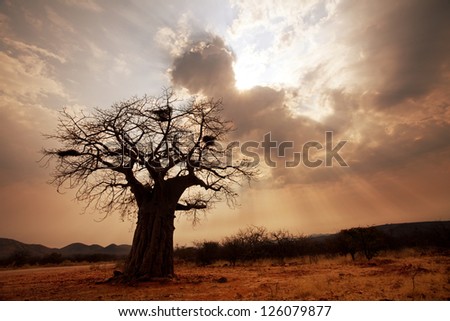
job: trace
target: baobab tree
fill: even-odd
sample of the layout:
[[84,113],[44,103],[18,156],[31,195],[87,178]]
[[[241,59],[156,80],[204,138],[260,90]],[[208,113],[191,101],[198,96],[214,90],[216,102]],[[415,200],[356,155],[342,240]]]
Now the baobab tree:
[[59,148],[43,149],[45,163],[56,159],[51,182],[59,188],[76,188],[76,200],[86,201],[87,206],[104,211],[106,215],[119,211],[123,216],[135,215],[137,220],[131,250],[125,265],[123,277],[127,280],[136,280],[155,277],[170,277],[174,276],[173,251],[174,220],[178,212],[190,212],[196,215],[198,210],[206,210],[213,202],[225,199],[232,205],[237,195],[235,186],[255,176],[255,171],[241,162],[232,159],[230,150],[220,146],[232,126],[230,122],[223,120],[221,116],[222,104],[220,100],[207,100],[191,99],[186,102],[179,101],[171,89],[166,89],[160,97],[137,97],[115,104],[110,109],[96,109],[89,114],[83,113],[75,115],[64,109],[61,113],[56,133],[46,137],[59,142]]

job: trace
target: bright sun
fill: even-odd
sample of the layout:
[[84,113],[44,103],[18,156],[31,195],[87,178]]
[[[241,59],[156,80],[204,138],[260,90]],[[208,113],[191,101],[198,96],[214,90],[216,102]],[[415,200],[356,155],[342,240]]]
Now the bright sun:
[[263,85],[265,83],[260,77],[260,71],[255,68],[255,65],[239,61],[233,64],[233,68],[235,76],[236,83],[235,84],[236,88],[241,91],[249,89],[259,85]]

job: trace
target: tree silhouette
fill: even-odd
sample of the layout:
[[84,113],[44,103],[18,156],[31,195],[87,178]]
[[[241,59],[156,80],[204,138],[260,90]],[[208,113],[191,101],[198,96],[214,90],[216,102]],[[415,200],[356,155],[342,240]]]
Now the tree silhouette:
[[214,202],[225,198],[230,205],[234,204],[236,193],[234,187],[245,179],[250,180],[255,174],[254,170],[231,158],[231,149],[221,147],[217,142],[222,141],[231,129],[231,124],[221,118],[222,104],[220,100],[205,100],[191,99],[185,102],[179,100],[171,89],[166,89],[160,97],[137,97],[115,104],[109,109],[96,109],[90,114],[71,115],[67,110],[62,110],[56,134],[46,136],[60,142],[61,148],[43,150],[45,164],[55,158],[56,164],[51,181],[59,188],[77,188],[76,199],[87,202],[87,206],[104,211],[106,215],[119,210],[123,216],[137,215],[137,223],[131,250],[124,269],[124,279],[131,280],[154,277],[170,277],[174,275],[173,254],[174,219],[177,211],[189,212],[196,221],[197,211],[206,209]]

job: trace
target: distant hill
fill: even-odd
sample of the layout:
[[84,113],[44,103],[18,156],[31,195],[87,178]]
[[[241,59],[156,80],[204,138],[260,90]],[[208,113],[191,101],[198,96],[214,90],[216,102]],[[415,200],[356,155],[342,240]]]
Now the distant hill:
[[432,221],[428,222],[419,222],[407,223],[391,224],[387,224],[374,227],[392,237],[398,238],[407,237],[411,235],[436,233],[440,234],[447,231],[450,231],[450,221]]
[[[424,234],[422,235],[436,234],[440,234],[450,232],[450,221],[430,221],[428,222],[397,223],[391,224],[387,224],[374,226],[370,226],[379,231],[384,233],[389,236],[395,238],[407,238],[413,235],[417,235]],[[337,234],[314,234],[309,237],[317,240],[325,240],[336,235]],[[363,227],[368,227],[366,226],[360,226]]]
[[0,238],[0,260],[7,258],[16,253],[25,253],[29,256],[34,257],[42,257],[54,253],[58,253],[65,257],[71,257],[79,255],[107,255],[120,257],[125,256],[129,253],[131,246],[127,245],[120,245],[112,244],[105,247],[98,245],[86,245],[82,243],[74,243],[60,249],[56,248],[49,248],[42,245],[34,244],[26,244],[15,240],[4,238]]
[[24,252],[28,253],[32,256],[40,257],[51,253],[56,250],[41,245],[35,244],[25,244],[12,239],[0,238],[0,259],[8,257],[15,253]]
[[121,245],[111,244],[106,247],[101,246],[96,244],[92,245],[86,245],[82,243],[73,243],[69,245],[58,250],[63,256],[86,255],[92,255],[97,254],[119,256],[124,256],[128,254],[132,246],[126,245]]
[[73,243],[69,245],[62,248],[58,250],[61,254],[65,256],[78,255],[86,255],[99,254],[103,254],[104,248],[101,246],[96,244],[92,245],[86,245],[82,243]]

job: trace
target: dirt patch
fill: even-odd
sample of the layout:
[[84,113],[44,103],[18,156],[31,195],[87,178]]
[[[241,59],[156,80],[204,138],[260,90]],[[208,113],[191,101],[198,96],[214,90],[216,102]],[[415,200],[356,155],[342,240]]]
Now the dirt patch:
[[283,265],[278,265],[271,262],[263,262],[233,267],[220,265],[204,267],[185,265],[176,266],[177,277],[171,280],[140,283],[132,286],[117,284],[106,284],[101,282],[112,276],[115,264],[99,264],[88,266],[59,267],[0,271],[0,300],[446,300],[450,299],[449,257],[424,256],[403,258],[382,258],[369,262],[353,262],[341,259],[321,259],[315,264],[304,263],[300,260],[293,260]]

